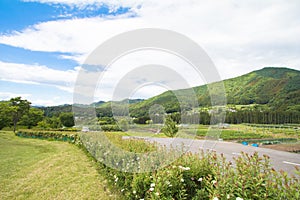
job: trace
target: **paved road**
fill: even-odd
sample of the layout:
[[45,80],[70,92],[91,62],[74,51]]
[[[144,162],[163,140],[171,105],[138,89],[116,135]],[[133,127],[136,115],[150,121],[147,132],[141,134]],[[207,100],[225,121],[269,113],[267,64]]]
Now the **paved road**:
[[141,139],[143,139],[152,142],[156,142],[161,145],[168,147],[172,146],[173,147],[177,146],[179,149],[183,146],[189,151],[193,152],[197,152],[202,149],[203,150],[213,150],[219,153],[223,153],[227,160],[233,160],[233,157],[240,155],[240,152],[245,152],[251,154],[258,152],[261,156],[265,154],[270,157],[272,167],[277,170],[283,170],[292,175],[295,170],[295,166],[300,167],[300,154],[286,152],[270,149],[258,147],[247,146],[237,143],[228,142],[220,141],[214,141],[196,140],[176,138],[175,139],[169,138],[149,138],[145,137]]

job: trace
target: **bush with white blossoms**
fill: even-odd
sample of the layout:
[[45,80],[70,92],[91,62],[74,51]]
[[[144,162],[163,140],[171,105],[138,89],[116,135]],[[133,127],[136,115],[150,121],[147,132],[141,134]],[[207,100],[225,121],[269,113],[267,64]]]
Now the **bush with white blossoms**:
[[[251,199],[255,200],[264,199],[300,199],[300,171],[297,169],[294,177],[290,177],[286,172],[278,172],[270,167],[269,160],[267,156],[260,157],[257,153],[250,155],[243,153],[235,160],[235,166],[230,162],[226,161],[223,155],[217,157],[217,154],[212,152],[201,152],[198,154],[186,153],[170,165],[158,170],[146,173],[131,173],[112,169],[99,162],[100,167],[99,172],[103,174],[107,178],[112,190],[119,192],[121,197],[125,199],[147,200],[148,199],[165,199],[218,200],[228,199],[231,200],[238,200]],[[123,143],[121,139],[116,139],[120,147],[141,152],[152,150],[152,146],[142,141],[126,141]],[[86,137],[82,142],[88,151],[94,156],[105,152],[105,149],[96,148],[93,144],[95,139]],[[126,166],[126,159],[123,163],[118,164]]]

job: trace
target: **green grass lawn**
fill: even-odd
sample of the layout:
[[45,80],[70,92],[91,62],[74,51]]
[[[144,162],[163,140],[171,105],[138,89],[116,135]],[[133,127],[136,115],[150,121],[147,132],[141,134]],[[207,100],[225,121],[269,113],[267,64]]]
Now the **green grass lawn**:
[[116,196],[111,194],[106,188],[106,183],[97,171],[96,163],[90,158],[80,149],[74,145],[64,142],[49,141],[34,139],[26,139],[17,137],[11,132],[6,132],[2,131],[0,134],[0,199],[120,199]]

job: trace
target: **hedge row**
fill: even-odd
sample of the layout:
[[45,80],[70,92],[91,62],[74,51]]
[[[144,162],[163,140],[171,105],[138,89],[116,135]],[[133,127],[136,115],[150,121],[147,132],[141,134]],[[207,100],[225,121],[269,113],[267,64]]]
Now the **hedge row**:
[[[99,172],[105,176],[113,189],[118,190],[125,199],[187,199],[198,200],[203,199],[212,200],[227,199],[234,200],[251,199],[255,200],[264,199],[300,199],[300,172],[297,168],[295,176],[291,177],[285,172],[277,172],[271,167],[269,157],[267,156],[260,157],[257,153],[250,155],[244,153],[240,156],[236,158],[234,163],[227,161],[224,156],[220,156],[213,152],[201,152],[197,154],[186,153],[180,156],[177,151],[169,151],[163,148],[159,149],[153,145],[141,140],[122,140],[121,135],[114,133],[82,133],[80,137],[73,132],[40,131],[22,130],[16,134],[22,137],[68,141],[74,143],[80,142],[86,149],[98,162],[100,168]],[[179,157],[163,167],[156,169],[155,166],[162,164],[175,157]],[[146,169],[144,168],[153,169],[148,172],[139,173],[138,169]],[[154,152],[161,156],[157,158],[148,152]],[[142,154],[128,154],[123,152],[134,152]],[[118,168],[109,167],[108,164],[116,165]],[[110,142],[106,142],[104,138],[109,139]],[[117,149],[112,147],[117,145]],[[118,151],[121,149],[125,151]]]
[[43,139],[60,141],[64,141],[72,143],[77,143],[81,140],[79,140],[79,136],[76,132],[72,131],[71,132],[63,131],[50,131],[32,130],[20,130],[15,134],[20,137],[31,138]]
[[[122,141],[121,139],[117,139],[117,146],[131,152],[144,152],[145,156],[127,156],[118,152],[114,152],[110,146],[102,141],[102,136],[95,134],[86,134],[81,137],[82,143],[91,154],[98,162],[101,169],[100,171],[107,179],[112,187],[119,191],[126,199],[189,199],[196,200],[205,199],[209,200],[228,199],[233,200],[250,199],[254,200],[265,199],[300,199],[300,172],[298,168],[295,177],[290,177],[287,173],[275,171],[270,165],[268,156],[259,157],[257,153],[250,155],[244,153],[236,159],[234,163],[227,161],[222,155],[220,156],[213,152],[202,152],[198,154],[185,153],[173,162],[166,166],[155,170],[153,166],[162,164],[166,159],[174,157],[175,151],[169,151],[162,149],[157,152],[161,159],[157,159],[146,154],[147,151],[151,150],[146,142],[139,140]],[[133,173],[129,171],[141,169],[146,166],[141,164],[148,161],[150,170],[152,166],[154,171],[141,173]],[[115,163],[118,162],[118,169],[109,167],[103,163]],[[142,150],[144,145],[144,151]]]

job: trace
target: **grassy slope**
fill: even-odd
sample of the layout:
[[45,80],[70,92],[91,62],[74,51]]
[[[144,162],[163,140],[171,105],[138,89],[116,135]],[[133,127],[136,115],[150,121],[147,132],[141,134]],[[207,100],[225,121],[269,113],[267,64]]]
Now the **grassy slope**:
[[[267,67],[235,78],[229,79],[223,81],[225,87],[228,104],[242,105],[253,104],[268,104],[269,106],[282,107],[296,106],[298,104],[300,96],[300,87],[299,83],[300,79],[300,71],[286,68],[277,68]],[[131,112],[138,116],[136,113],[143,113],[142,110],[145,114],[151,106],[155,104],[163,105],[166,109],[176,107],[177,100],[172,92],[168,91],[166,92],[138,103],[131,105]],[[210,105],[210,98],[207,84],[193,88],[198,96],[198,99],[200,106],[205,106]],[[189,89],[184,89],[182,90],[177,90],[177,95],[183,94],[182,95],[188,103],[190,96],[185,94]],[[212,95],[216,92],[212,90],[211,93]]]
[[105,184],[97,172],[96,168],[96,164],[89,159],[82,150],[71,144],[62,142],[51,142],[42,140],[30,139],[26,139],[15,137],[12,132],[0,132],[0,199],[88,199],[116,199],[116,197],[104,191]]

